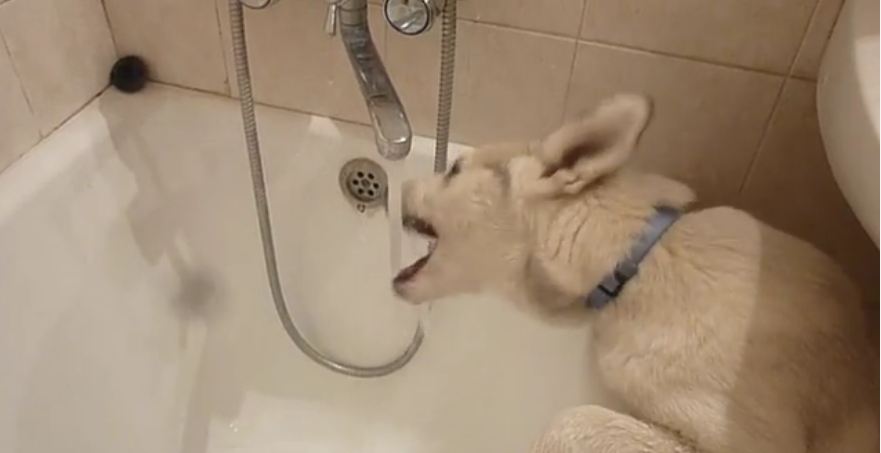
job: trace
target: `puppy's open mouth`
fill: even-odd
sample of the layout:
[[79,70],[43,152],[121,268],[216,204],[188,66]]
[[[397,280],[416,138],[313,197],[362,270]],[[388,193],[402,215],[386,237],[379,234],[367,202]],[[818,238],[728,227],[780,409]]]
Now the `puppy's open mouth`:
[[428,262],[437,244],[438,238],[438,234],[431,223],[423,219],[413,216],[405,216],[403,220],[403,225],[405,229],[415,232],[429,239],[428,253],[400,271],[393,279],[394,285],[400,285],[406,283],[414,278],[424,267]]

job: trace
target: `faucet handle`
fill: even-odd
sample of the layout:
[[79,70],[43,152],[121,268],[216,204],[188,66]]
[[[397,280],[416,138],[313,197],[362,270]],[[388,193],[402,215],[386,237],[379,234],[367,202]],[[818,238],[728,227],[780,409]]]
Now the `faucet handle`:
[[327,11],[325,21],[324,29],[325,33],[331,36],[335,36],[337,30],[338,10],[338,6],[341,0],[327,0]]

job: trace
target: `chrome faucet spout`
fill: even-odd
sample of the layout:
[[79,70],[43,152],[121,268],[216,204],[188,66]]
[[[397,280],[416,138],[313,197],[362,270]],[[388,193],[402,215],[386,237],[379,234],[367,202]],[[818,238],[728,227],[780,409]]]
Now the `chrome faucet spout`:
[[336,11],[341,37],[358,81],[361,92],[364,97],[373,127],[378,151],[384,157],[391,160],[400,160],[408,155],[411,147],[412,133],[408,118],[376,49],[371,37],[367,17],[367,0],[341,0],[337,5]]

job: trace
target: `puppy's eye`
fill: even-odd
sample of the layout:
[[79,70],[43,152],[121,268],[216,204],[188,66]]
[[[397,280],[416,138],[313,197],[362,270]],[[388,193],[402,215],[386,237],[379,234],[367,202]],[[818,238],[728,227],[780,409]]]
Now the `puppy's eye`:
[[461,160],[456,160],[445,176],[445,179],[448,181],[461,172]]

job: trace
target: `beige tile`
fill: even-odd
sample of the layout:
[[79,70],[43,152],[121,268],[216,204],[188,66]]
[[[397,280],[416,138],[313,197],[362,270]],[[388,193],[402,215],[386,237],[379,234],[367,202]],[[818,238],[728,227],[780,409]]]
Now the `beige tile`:
[[[413,37],[402,35],[390,30],[387,39],[387,68],[403,103],[414,132],[421,135],[434,137],[435,133],[438,85],[440,41],[439,27],[435,27],[425,35]],[[459,30],[457,35],[456,69],[454,82],[460,81],[464,75],[463,64],[465,52],[460,50],[469,48],[468,36]],[[455,117],[461,109],[459,101],[461,96],[456,95],[453,104],[453,116]],[[460,20],[458,27],[463,26]]]
[[3,39],[0,36],[0,107],[0,146],[0,172],[37,142],[40,137],[37,122],[33,117],[10,59]]
[[573,117],[590,111],[604,98],[622,91],[642,92],[650,96],[654,103],[653,117],[641,141],[634,161],[640,166],[687,182],[698,191],[699,198],[705,203],[732,202],[757,149],[763,129],[782,81],[780,77],[606,46],[583,43],[579,45],[567,106],[567,117]]
[[827,162],[819,130],[814,98],[815,83],[790,79],[786,85],[751,173],[745,184],[741,202],[742,206],[770,224],[808,240],[829,253],[847,268],[854,277],[878,296],[878,251],[848,207],[835,182]]
[[586,9],[581,35],[587,39],[692,57],[781,73],[785,73],[796,53],[816,0],[590,0]]
[[574,57],[575,41],[484,25],[464,23],[461,30],[467,44],[459,49],[463,50],[462,75],[456,81],[460,108],[453,120],[453,132],[465,143],[478,144],[502,140],[530,139],[542,136],[557,127],[561,123],[567,87]]
[[116,55],[108,26],[99,0],[16,0],[3,4],[0,8],[0,31],[4,36],[25,92],[43,133],[48,133],[106,86],[110,69]]
[[815,79],[817,75],[824,50],[844,0],[819,0],[816,10],[812,18],[804,39],[793,64],[792,73],[797,76]]
[[532,0],[460,0],[458,4],[458,12],[461,17],[483,22],[573,37],[577,36],[581,21],[585,0],[557,0],[544,2]]
[[[339,35],[332,37],[323,32],[326,14],[325,1],[281,1],[269,10],[259,11],[246,11],[245,22],[254,96],[259,102],[364,123],[369,122],[365,105]],[[218,0],[218,5],[224,5],[221,16],[228,70],[234,96],[238,93],[234,72],[226,0]],[[370,6],[370,24],[375,43],[380,53],[384,53],[386,31],[380,7]]]
[[[574,40],[467,22],[459,22],[452,130],[452,140],[469,144],[478,144],[501,140],[529,139],[541,136],[559,125],[562,116],[566,90],[575,46]],[[439,55],[437,30],[433,30],[430,39],[404,37],[391,33],[389,39],[389,61],[392,74],[417,132],[433,136],[437,97]]]
[[121,55],[139,55],[150,64],[151,78],[165,82],[225,94],[229,93],[224,62],[215,0],[104,0],[118,50]]

